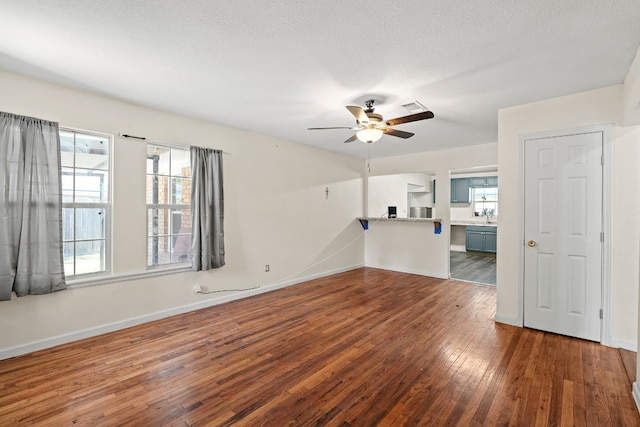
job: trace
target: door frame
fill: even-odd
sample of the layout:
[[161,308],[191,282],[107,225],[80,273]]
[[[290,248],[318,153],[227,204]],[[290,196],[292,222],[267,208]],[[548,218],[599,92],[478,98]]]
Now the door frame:
[[519,266],[517,299],[518,303],[517,318],[517,323],[520,327],[524,327],[524,287],[525,229],[524,215],[525,211],[524,203],[525,179],[525,141],[589,133],[602,133],[603,141],[602,196],[602,230],[604,234],[602,253],[602,275],[601,279],[602,285],[602,305],[603,315],[601,327],[601,344],[610,346],[611,342],[610,324],[611,316],[611,273],[610,269],[611,249],[611,219],[612,205],[611,201],[612,177],[612,146],[613,124],[607,124],[521,134],[519,138],[519,177],[518,210],[519,229],[518,234],[518,266]]

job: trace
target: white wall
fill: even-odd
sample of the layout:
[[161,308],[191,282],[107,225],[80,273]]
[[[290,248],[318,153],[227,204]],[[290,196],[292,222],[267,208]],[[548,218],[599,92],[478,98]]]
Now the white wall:
[[[413,173],[411,174],[398,174],[378,176],[369,176],[368,187],[368,208],[369,216],[375,217],[379,217],[386,213],[389,206],[397,206],[397,217],[409,217],[407,188],[409,184],[419,185],[425,187],[425,191],[430,191],[431,185],[430,176],[422,173]],[[430,202],[426,200],[423,206],[431,206]]]
[[623,87],[623,95],[624,117],[623,125],[627,126],[636,125],[640,125],[640,48],[638,48],[636,55],[627,75]]
[[[638,407],[638,410],[640,410],[640,358],[636,353],[636,379],[633,383],[633,397],[636,402],[636,406]],[[638,341],[640,341],[640,316],[638,316],[638,322],[637,320],[638,330]],[[638,270],[638,274],[640,277],[640,267]],[[638,285],[640,288],[640,281],[638,281]],[[640,264],[640,259],[638,259],[638,264]],[[640,306],[640,301],[638,301],[638,305]]]
[[446,238],[441,234],[434,234],[434,222],[428,221],[413,222],[405,221],[388,221],[371,219],[369,223],[369,228],[366,232],[365,255],[365,266],[447,279],[449,276],[448,259],[449,251],[435,250]]
[[[639,410],[640,410],[640,358],[636,355],[636,379],[633,383],[632,387],[634,399]],[[638,327],[639,335],[638,341],[640,342],[640,317],[639,315],[637,323]],[[639,269],[639,277],[640,275],[640,267]],[[640,280],[638,284],[640,288]],[[640,265],[640,258],[638,261]],[[640,300],[638,303],[640,307]]]
[[[451,230],[450,239],[450,250],[458,252],[466,252],[466,226],[460,225],[451,225],[450,230]],[[452,215],[452,220],[455,219]]]
[[[379,224],[378,233],[367,234],[366,251],[366,264],[380,267],[441,277],[449,277],[450,221],[450,170],[497,165],[497,142],[447,150],[442,150],[369,160],[370,175],[375,176],[412,173],[422,171],[435,172],[436,188],[435,216],[443,221],[441,234],[433,234],[433,223],[420,223],[412,225],[399,223]],[[428,244],[423,246],[417,241],[396,251],[406,253],[405,263],[397,257],[383,258],[378,248],[383,246],[385,240],[397,239],[393,236],[394,230],[400,236],[405,236],[408,242],[411,231],[419,232]]]
[[505,323],[522,324],[522,309],[518,302],[519,283],[522,273],[518,258],[522,244],[519,239],[522,222],[519,202],[521,181],[519,136],[526,134],[604,124],[615,124],[612,144],[613,158],[607,160],[607,166],[612,172],[611,211],[611,290],[610,335],[611,345],[635,350],[637,343],[638,290],[638,237],[640,233],[640,199],[638,191],[640,187],[640,127],[622,127],[622,86],[619,85],[499,110],[499,132],[498,153],[500,177],[500,232],[498,236],[497,261],[497,308],[496,319]]
[[[72,289],[49,295],[24,297],[0,303],[0,358],[159,317],[208,305],[234,297],[232,293],[197,295],[191,289],[196,283],[210,290],[248,288],[260,285],[280,286],[360,266],[364,263],[363,231],[355,219],[363,214],[364,161],[358,159],[219,125],[150,109],[89,93],[50,84],[0,71],[0,110],[59,122],[63,126],[117,135],[121,133],[147,137],[154,140],[216,148],[224,151],[224,174],[226,267],[208,272],[190,272]],[[115,136],[113,155],[113,274],[117,276],[143,274],[146,270],[145,142]],[[270,264],[271,272],[264,273],[264,264]]]

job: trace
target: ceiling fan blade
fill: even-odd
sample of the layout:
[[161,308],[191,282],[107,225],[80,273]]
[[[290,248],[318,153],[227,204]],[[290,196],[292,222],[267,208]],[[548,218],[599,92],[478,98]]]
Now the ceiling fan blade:
[[393,126],[410,122],[413,122],[421,120],[430,119],[434,117],[433,112],[429,111],[425,111],[418,113],[409,115],[388,120],[385,122],[387,126]]
[[353,136],[348,139],[343,142],[345,143],[349,143],[353,142],[357,140],[357,135],[354,134]]
[[346,107],[356,119],[359,123],[367,124],[369,123],[369,119],[365,112],[361,107],[357,106],[349,106],[351,105],[347,106]]
[[386,129],[382,129],[385,134],[406,139],[411,137],[415,135],[414,133],[403,131],[398,130],[389,128],[384,128]]
[[306,130],[320,130],[337,129],[355,129],[352,127],[315,127],[313,128],[309,128]]

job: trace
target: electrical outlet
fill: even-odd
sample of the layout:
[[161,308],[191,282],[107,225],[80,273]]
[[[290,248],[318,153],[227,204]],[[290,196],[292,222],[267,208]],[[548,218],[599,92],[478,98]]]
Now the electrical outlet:
[[193,288],[193,292],[195,293],[199,293],[202,292],[201,286],[199,285],[195,285]]
[[265,272],[269,272],[270,271],[270,267],[269,264],[266,264],[265,267]]

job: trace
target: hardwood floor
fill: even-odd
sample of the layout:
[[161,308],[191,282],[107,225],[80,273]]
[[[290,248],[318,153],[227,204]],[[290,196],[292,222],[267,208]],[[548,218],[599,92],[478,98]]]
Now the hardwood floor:
[[211,426],[320,426],[369,426],[514,425],[639,426],[640,416],[631,396],[631,386],[618,351],[599,344],[495,323],[495,287],[365,268],[92,338],[0,362],[0,425]]
[[628,376],[631,382],[635,381],[636,378],[637,354],[636,352],[631,351],[620,348],[619,351]]
[[470,252],[450,251],[450,271],[451,277],[455,279],[487,284],[496,285],[496,254]]

